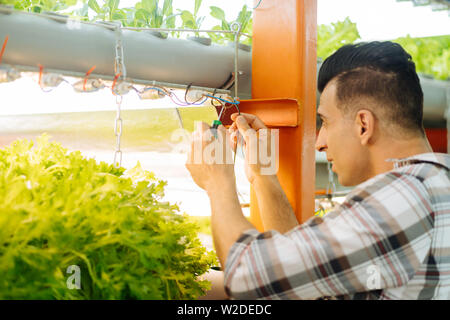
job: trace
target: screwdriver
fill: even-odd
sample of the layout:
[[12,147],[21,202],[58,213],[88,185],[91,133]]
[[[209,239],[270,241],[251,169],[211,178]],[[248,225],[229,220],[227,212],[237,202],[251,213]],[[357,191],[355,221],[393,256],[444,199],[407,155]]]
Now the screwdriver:
[[[223,106],[218,116],[218,120],[214,120],[212,125],[211,128],[215,137],[216,139],[217,137],[217,130],[220,125],[222,125],[222,123],[220,120],[223,112],[225,108]],[[237,143],[238,145],[237,141],[235,147],[234,151],[233,164],[235,164],[237,151]],[[240,138],[239,135],[239,131],[237,137]]]

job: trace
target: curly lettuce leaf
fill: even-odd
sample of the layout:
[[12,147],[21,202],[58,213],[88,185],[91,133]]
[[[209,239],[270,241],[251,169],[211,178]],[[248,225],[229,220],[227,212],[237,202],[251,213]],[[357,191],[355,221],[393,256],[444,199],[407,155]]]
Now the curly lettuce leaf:
[[[206,252],[197,236],[198,226],[179,213],[177,206],[161,201],[164,191],[165,182],[157,180],[153,174],[142,169],[139,164],[129,172],[106,163],[84,158],[80,152],[69,152],[58,143],[52,142],[45,135],[38,138],[36,143],[28,140],[18,140],[0,150],[0,241],[0,299],[195,299],[209,288],[209,282],[199,278],[216,263],[214,252]],[[68,279],[67,268],[72,265],[79,266],[81,274],[81,290],[69,289],[66,283]]]

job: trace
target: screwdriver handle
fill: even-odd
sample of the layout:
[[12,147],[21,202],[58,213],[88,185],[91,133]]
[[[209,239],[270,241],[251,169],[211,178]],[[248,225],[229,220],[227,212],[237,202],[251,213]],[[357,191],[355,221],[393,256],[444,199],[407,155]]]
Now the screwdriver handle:
[[214,120],[212,126],[212,128],[217,129],[221,124],[222,126],[222,122],[219,120]]

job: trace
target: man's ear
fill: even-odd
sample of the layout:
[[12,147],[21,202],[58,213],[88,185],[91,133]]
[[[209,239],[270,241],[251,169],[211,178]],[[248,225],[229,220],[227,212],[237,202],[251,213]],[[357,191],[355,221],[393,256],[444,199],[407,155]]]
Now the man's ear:
[[374,135],[375,125],[375,116],[370,110],[362,109],[357,112],[355,120],[355,124],[357,132],[357,135],[361,141],[361,145],[367,145]]

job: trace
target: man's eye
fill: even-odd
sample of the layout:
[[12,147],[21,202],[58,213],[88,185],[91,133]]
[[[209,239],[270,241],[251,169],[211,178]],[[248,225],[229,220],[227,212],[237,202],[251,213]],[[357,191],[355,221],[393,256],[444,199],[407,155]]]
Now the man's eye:
[[319,116],[317,119],[316,125],[317,123],[317,130],[321,130],[320,129],[323,125],[323,121]]

